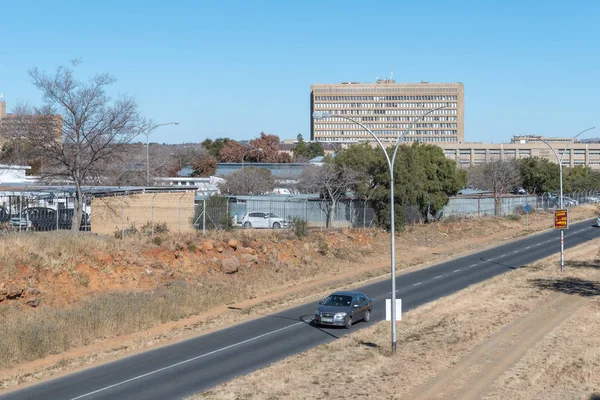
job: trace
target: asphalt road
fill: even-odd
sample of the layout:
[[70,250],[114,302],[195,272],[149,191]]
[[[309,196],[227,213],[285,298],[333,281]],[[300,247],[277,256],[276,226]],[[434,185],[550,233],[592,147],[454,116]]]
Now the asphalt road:
[[[336,339],[348,333],[382,320],[385,316],[385,299],[390,297],[390,282],[386,280],[358,288],[375,300],[370,323],[356,322],[350,330],[335,328],[318,328],[310,325],[317,303],[307,304],[273,314],[212,333],[85,370],[2,395],[0,399],[177,399],[200,392],[235,377],[261,368],[286,357]],[[405,311],[460,290],[474,284],[558,252],[560,248],[560,240],[558,231],[550,231],[423,269],[403,274],[397,278],[397,297],[402,299]],[[565,233],[565,250],[600,236],[600,229],[592,226],[592,219],[572,225]]]

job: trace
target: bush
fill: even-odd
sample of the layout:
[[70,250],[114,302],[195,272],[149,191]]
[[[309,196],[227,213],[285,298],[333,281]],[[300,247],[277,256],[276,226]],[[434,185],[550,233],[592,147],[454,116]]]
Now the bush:
[[[168,233],[169,229],[166,223],[164,222],[158,222],[154,223],[154,234],[159,234]],[[152,222],[148,221],[140,228],[140,233],[147,236],[151,236],[152,234]]]
[[507,215],[505,218],[512,221],[520,221],[521,217],[520,215],[513,214],[511,215]]
[[141,236],[139,230],[134,226],[136,225],[132,225],[127,228],[124,231],[120,230],[114,232],[114,237],[117,239],[122,239],[125,237],[137,236],[137,237]]
[[308,224],[306,220],[298,217],[294,217],[293,219],[292,217],[293,228],[294,234],[299,238],[306,237],[308,233]]

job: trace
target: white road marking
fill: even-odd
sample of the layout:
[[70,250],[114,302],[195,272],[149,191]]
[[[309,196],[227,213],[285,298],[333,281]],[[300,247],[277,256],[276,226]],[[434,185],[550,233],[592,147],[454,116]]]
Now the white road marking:
[[505,255],[507,254],[503,254],[498,257],[500,258],[507,256]]
[[457,269],[457,270],[452,271],[455,273],[461,271],[461,269]]
[[517,250],[513,251],[513,254],[520,252],[518,251],[520,250]]
[[417,286],[421,284],[423,282],[420,282],[413,284],[413,286]]
[[207,353],[155,370],[117,383],[112,385],[110,385],[92,392],[87,393],[71,399],[72,400],[76,400],[96,394],[113,388],[157,373],[206,357],[250,342],[267,336],[287,329],[304,323],[306,322],[299,322],[261,335],[260,335]]
[[537,243],[536,246],[539,246],[543,243]]
[[479,264],[473,264],[468,267],[470,268],[475,267]]
[[442,275],[441,275],[434,277],[434,279],[438,279],[442,277]]
[[525,247],[525,249],[530,249],[531,247],[532,246],[529,246]]

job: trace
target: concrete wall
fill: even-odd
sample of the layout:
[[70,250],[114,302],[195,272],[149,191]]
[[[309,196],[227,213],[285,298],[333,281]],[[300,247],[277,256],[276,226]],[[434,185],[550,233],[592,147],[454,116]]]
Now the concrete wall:
[[109,197],[93,198],[91,208],[92,232],[102,234],[110,234],[133,226],[139,229],[144,225],[153,221],[155,225],[159,223],[165,223],[170,232],[193,232],[192,220],[194,215],[194,192],[186,192],[184,193],[160,193],[124,195]]

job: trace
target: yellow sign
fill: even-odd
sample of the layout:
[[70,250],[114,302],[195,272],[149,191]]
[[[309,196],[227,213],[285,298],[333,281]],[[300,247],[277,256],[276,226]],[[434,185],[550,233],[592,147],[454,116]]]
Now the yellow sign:
[[557,229],[568,229],[568,214],[567,209],[556,209],[554,215],[554,228]]

